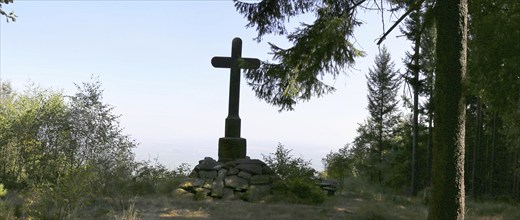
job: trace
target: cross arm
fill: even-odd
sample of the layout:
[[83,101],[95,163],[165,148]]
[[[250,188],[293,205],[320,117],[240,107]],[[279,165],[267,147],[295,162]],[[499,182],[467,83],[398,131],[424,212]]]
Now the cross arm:
[[213,67],[220,68],[230,68],[251,69],[256,69],[260,67],[260,60],[255,58],[242,58],[222,57],[213,57],[211,61]]

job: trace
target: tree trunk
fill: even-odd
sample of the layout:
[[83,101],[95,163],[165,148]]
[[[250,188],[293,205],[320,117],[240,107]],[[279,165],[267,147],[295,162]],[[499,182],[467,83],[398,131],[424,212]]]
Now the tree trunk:
[[498,114],[494,112],[493,119],[492,137],[491,150],[491,162],[490,166],[491,166],[490,170],[489,187],[489,191],[492,197],[495,197],[495,191],[494,187],[495,177],[495,154],[497,130],[497,122]]
[[[383,94],[381,94],[380,99],[379,119],[378,142],[378,168],[378,181],[380,185],[382,182],[382,171],[383,151],[383,126],[384,126],[383,122],[384,118],[383,106]],[[383,91],[383,88],[380,88],[380,91]]]
[[466,71],[467,21],[467,0],[437,0],[435,12],[437,24],[437,42],[436,65],[437,73],[435,83],[435,117],[434,121],[435,127],[432,172],[432,191],[428,219],[433,220],[441,220],[464,219],[465,199],[464,186],[465,110],[465,99],[463,86],[465,79]]
[[378,152],[379,155],[378,156],[379,163],[378,168],[378,179],[380,185],[382,182],[382,171],[383,151],[383,137],[382,139],[383,134],[382,127],[382,123],[380,129],[379,133],[379,137]]
[[518,174],[515,170],[520,169],[519,165],[517,161],[520,161],[520,158],[518,157],[519,153],[517,152],[515,152],[515,156],[514,157],[515,159],[513,163],[513,198],[518,199],[520,199],[520,185],[518,179]]
[[[417,158],[418,132],[419,128],[418,124],[418,120],[419,110],[418,112],[419,104],[418,100],[419,98],[419,70],[420,72],[419,62],[421,38],[421,31],[419,30],[415,30],[414,54],[413,85],[414,92],[413,97],[413,127],[412,150],[412,161],[411,184],[411,196],[416,196],[418,189],[418,167]],[[416,24],[420,24],[419,16],[416,16]],[[417,13],[419,13],[420,9],[417,9]],[[420,29],[421,25],[416,28]]]
[[474,200],[476,198],[477,178],[476,179],[477,173],[476,175],[477,168],[478,152],[480,149],[481,136],[482,124],[482,119],[481,102],[479,97],[477,97],[476,104],[477,104],[476,121],[476,133],[475,144],[473,148],[472,169],[472,173],[471,182],[472,186],[471,191],[471,196]]
[[[427,167],[426,174],[427,174],[426,181],[426,186],[428,186],[428,188],[431,184],[431,175],[432,163],[433,139],[433,112],[429,112],[428,121],[428,147],[427,151],[428,151]],[[433,94],[433,92],[429,93],[432,94]]]

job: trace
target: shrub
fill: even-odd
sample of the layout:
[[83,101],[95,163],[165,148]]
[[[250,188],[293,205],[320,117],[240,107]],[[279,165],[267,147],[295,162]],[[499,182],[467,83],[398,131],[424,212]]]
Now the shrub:
[[318,173],[310,166],[311,162],[299,157],[295,159],[291,153],[292,150],[287,149],[279,142],[276,152],[269,155],[263,155],[263,158],[266,163],[275,173],[281,180],[302,179],[314,179]]
[[24,195],[23,210],[24,214],[29,218],[44,219],[67,219],[74,218],[81,211],[93,201],[95,197],[100,195],[98,191],[100,181],[93,169],[86,167],[82,167],[71,173],[63,175],[56,184],[47,182],[35,185],[21,193]]
[[136,220],[141,219],[141,215],[138,209],[137,210],[134,204],[131,204],[128,208],[124,210],[121,216],[117,216],[116,214],[115,219],[117,220]]
[[182,178],[188,175],[191,170],[189,165],[184,163],[180,165],[180,166],[173,170],[169,170],[164,166],[156,161],[153,165],[150,161],[145,161],[138,164],[133,179],[130,189],[134,195],[166,194],[171,192],[175,190],[175,189],[182,180]]
[[288,184],[289,191],[294,195],[297,197],[296,203],[312,204],[320,204],[324,202],[325,200],[325,194],[311,181],[290,181]]
[[325,172],[327,177],[337,179],[339,182],[339,187],[341,191],[344,187],[344,181],[347,176],[352,176],[351,154],[349,151],[350,145],[347,144],[342,148],[337,151],[339,152],[332,152],[332,151],[328,154],[322,160],[325,168]]
[[279,144],[275,153],[263,156],[266,163],[274,172],[279,179],[273,182],[272,191],[274,195],[270,200],[273,201],[285,201],[294,203],[309,204],[319,204],[325,202],[325,195],[320,188],[316,186],[316,177],[317,173],[310,165],[311,163],[299,157],[296,158],[291,155],[291,150],[285,149],[283,145]]

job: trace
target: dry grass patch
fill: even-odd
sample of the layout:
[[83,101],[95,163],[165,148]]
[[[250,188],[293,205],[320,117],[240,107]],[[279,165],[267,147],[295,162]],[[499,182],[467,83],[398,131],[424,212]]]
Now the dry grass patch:
[[478,202],[469,201],[466,205],[466,219],[471,220],[516,220],[520,219],[520,211],[519,213],[520,206],[518,203],[514,204],[502,202]]
[[240,219],[261,220],[268,219],[273,220],[280,219],[297,219],[301,220],[322,219],[412,219],[426,219],[426,208],[421,205],[413,204],[406,205],[383,201],[376,201],[363,199],[351,194],[349,195],[339,195],[329,198],[324,204],[318,205],[312,205],[292,204],[280,202],[274,203],[252,203],[241,201],[208,200],[202,201],[194,201],[190,199],[161,197],[147,198],[141,198],[136,201],[135,207],[140,211],[142,219]]
[[[391,220],[395,219],[412,220],[427,219],[427,207],[418,199],[386,194],[374,195],[351,193],[344,193],[328,198],[322,205],[312,205],[292,204],[284,202],[269,202],[251,203],[238,200],[233,201],[213,200],[194,201],[188,198],[175,198],[163,196],[155,197],[142,197],[132,200],[141,219],[181,219],[196,220],[210,219],[237,220],[241,219],[256,220],[284,220],[288,219],[309,220],[349,219],[356,220]],[[468,202],[466,219],[473,220],[507,220],[520,219],[519,206],[505,203],[487,202],[480,203]]]

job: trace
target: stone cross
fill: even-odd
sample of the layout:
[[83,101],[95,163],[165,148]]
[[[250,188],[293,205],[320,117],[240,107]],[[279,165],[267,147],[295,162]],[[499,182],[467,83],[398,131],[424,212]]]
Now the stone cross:
[[233,38],[232,45],[231,57],[213,57],[211,61],[213,67],[220,68],[230,68],[230,79],[229,96],[228,115],[225,121],[225,137],[219,139],[219,146],[218,150],[219,162],[225,162],[246,157],[246,139],[240,137],[241,124],[241,120],[239,116],[240,77],[240,69],[255,69],[260,67],[260,60],[253,58],[241,58],[242,42],[240,38]]

